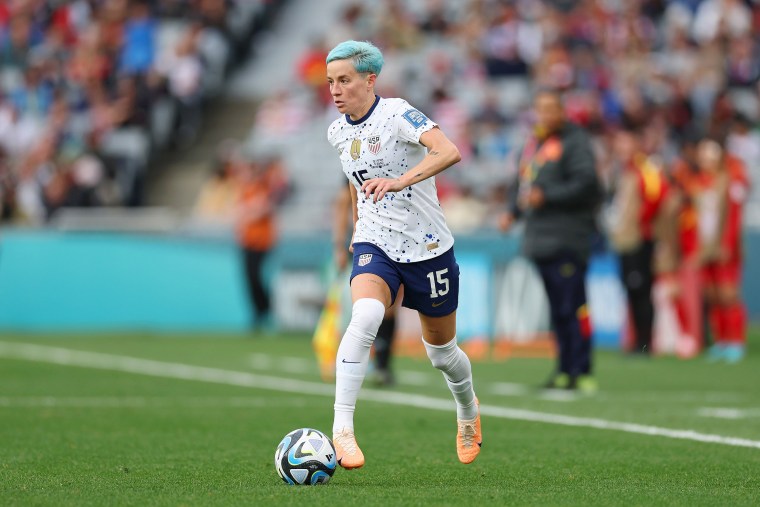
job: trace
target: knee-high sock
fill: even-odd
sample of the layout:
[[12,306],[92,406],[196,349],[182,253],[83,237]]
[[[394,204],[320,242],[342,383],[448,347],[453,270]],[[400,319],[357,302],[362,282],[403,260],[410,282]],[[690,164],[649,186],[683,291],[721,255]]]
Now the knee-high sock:
[[434,367],[441,370],[449,388],[453,395],[456,402],[458,419],[469,420],[474,419],[477,415],[477,410],[473,388],[471,364],[467,355],[457,345],[456,337],[446,344],[438,346],[430,344],[423,340],[427,353]]
[[344,428],[353,430],[353,418],[357,397],[367,370],[369,360],[370,350],[385,312],[385,305],[378,300],[369,298],[363,298],[356,301],[353,306],[351,320],[339,346],[336,361],[336,378],[335,415],[333,427],[333,432],[338,432]]

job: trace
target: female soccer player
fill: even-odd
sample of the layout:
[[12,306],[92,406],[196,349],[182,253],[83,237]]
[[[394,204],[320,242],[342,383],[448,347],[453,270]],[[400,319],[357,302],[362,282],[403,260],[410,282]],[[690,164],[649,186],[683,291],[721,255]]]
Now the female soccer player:
[[333,437],[338,461],[346,470],[364,466],[365,459],[355,440],[353,418],[357,397],[367,369],[370,350],[385,312],[394,302],[400,285],[404,285],[403,306],[419,311],[424,345],[433,365],[442,371],[456,402],[458,431],[456,439],[458,459],[464,463],[471,463],[479,453],[482,440],[478,403],[473,388],[470,360],[456,343],[456,311],[458,303],[459,269],[454,256],[453,240],[438,202],[434,176],[461,160],[458,149],[430,119],[401,99],[375,96],[374,86],[383,64],[382,53],[369,42],[346,41],[337,45],[327,56],[327,78],[333,100],[341,116],[329,126],[328,140],[338,150],[344,173],[350,181],[354,214],[353,267],[351,277],[352,317],[338,350],[336,361],[336,392]]

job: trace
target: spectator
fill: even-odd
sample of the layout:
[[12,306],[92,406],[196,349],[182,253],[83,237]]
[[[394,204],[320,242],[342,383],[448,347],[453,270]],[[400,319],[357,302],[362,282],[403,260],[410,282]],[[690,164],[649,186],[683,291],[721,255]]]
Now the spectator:
[[497,12],[494,13],[489,27],[482,36],[482,50],[485,57],[485,65],[489,76],[498,77],[527,74],[528,70],[526,54],[527,48],[531,41],[527,30],[518,17],[515,6],[510,3],[499,3],[494,7]]
[[155,34],[157,27],[155,22],[151,15],[149,4],[147,0],[136,0],[131,6],[129,18],[124,27],[124,43],[120,58],[120,72],[125,74],[143,76],[151,69],[155,55]]
[[8,29],[0,32],[0,68],[5,67],[10,67],[18,69],[22,69],[30,52],[34,47],[42,42],[43,35],[39,27],[34,24],[30,16],[22,14],[18,14],[10,18]]
[[234,221],[236,206],[240,199],[240,178],[243,174],[246,162],[242,159],[239,143],[232,140],[227,140],[221,144],[218,150],[217,158],[214,164],[212,177],[204,184],[195,205],[194,216],[201,224],[221,226],[232,225]]
[[760,218],[760,189],[757,188],[760,181],[760,134],[752,128],[752,121],[745,115],[740,113],[735,116],[726,140],[726,152],[740,159],[743,163],[748,175],[749,181],[754,182],[746,203],[755,213],[755,225],[760,225],[760,221],[756,221]]
[[326,66],[325,62],[329,49],[322,38],[314,40],[306,51],[300,58],[297,64],[297,72],[299,77],[302,81],[310,90],[321,106],[325,107],[332,104],[332,100],[329,93],[329,89],[324,84],[325,82]]
[[447,35],[451,29],[451,25],[446,10],[446,6],[443,0],[428,0],[426,9],[424,15],[419,24],[419,29],[426,34],[441,36]]
[[23,86],[17,89],[10,94],[10,99],[17,112],[22,116],[29,115],[41,119],[46,117],[50,109],[53,99],[53,88],[49,83],[43,80],[41,61],[31,61],[24,72],[24,81]]
[[739,37],[749,32],[752,18],[749,8],[740,0],[705,0],[700,3],[695,16],[693,27],[693,37],[701,44],[706,44],[714,41],[722,37]]
[[201,125],[201,109],[203,64],[197,46],[200,26],[196,25],[184,33],[177,44],[169,51],[159,57],[156,63],[156,70],[159,76],[165,79],[170,93],[177,103],[179,112],[176,121],[178,129],[175,141],[180,146],[189,146],[196,137]]

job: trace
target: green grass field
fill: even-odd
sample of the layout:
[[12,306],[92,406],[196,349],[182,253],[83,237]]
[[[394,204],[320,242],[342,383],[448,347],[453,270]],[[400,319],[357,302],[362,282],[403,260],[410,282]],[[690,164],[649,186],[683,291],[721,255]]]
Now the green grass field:
[[[484,449],[474,465],[459,465],[454,449],[454,407],[441,376],[426,361],[403,358],[397,361],[400,385],[392,390],[376,390],[365,384],[368,399],[360,400],[356,420],[358,437],[368,461],[363,469],[349,472],[339,469],[328,486],[294,488],[283,483],[274,470],[273,454],[281,438],[292,429],[308,426],[330,432],[332,417],[331,386],[322,384],[306,337],[249,338],[117,335],[80,337],[0,336],[0,505],[478,505],[759,505],[760,497],[760,338],[755,332],[750,356],[739,365],[711,364],[702,359],[685,361],[669,358],[637,361],[608,351],[597,353],[597,372],[602,389],[595,397],[546,396],[530,387],[543,380],[551,367],[549,360],[528,359],[474,363],[476,388],[483,408]],[[685,437],[705,434],[737,438],[711,443],[647,434],[651,427],[694,431]],[[636,423],[632,425],[605,429],[612,423]]]

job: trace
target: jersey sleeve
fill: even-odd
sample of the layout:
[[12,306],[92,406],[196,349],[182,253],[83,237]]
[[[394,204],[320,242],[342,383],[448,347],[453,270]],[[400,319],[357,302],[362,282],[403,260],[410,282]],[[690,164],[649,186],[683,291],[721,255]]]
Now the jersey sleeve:
[[403,101],[399,107],[396,117],[397,135],[400,140],[411,143],[419,144],[419,140],[421,135],[426,132],[437,126],[437,124],[428,118],[421,112],[413,107],[408,102]]
[[339,144],[338,133],[340,129],[339,124],[339,120],[335,120],[328,128],[327,133],[327,140],[333,147],[337,149]]

